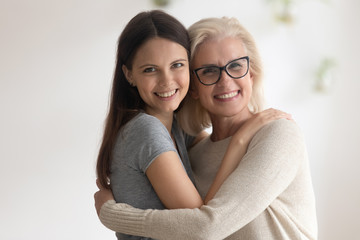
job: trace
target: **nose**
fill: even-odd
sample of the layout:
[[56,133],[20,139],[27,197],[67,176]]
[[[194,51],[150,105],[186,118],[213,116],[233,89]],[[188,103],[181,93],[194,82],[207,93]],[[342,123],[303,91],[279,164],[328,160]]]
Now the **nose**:
[[172,74],[168,71],[165,71],[161,72],[161,73],[159,77],[159,82],[157,83],[161,86],[166,86],[170,85],[171,82],[173,78]]
[[233,79],[229,76],[225,70],[226,69],[222,69],[220,76],[220,80],[217,83],[218,86],[225,86],[230,83]]

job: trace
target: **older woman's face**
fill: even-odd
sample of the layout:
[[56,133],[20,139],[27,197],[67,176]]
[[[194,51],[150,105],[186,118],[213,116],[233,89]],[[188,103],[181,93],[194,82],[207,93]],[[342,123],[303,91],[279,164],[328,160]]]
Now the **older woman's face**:
[[[199,99],[203,107],[212,115],[224,117],[231,117],[240,113],[249,114],[248,104],[251,98],[253,81],[250,72],[240,79],[235,79],[231,77],[224,71],[222,71],[220,80],[216,84],[208,86],[202,85],[193,73],[193,76],[195,87],[193,94],[194,97]],[[210,40],[205,42],[200,45],[196,51],[195,55],[192,62],[192,69],[194,69],[206,66],[216,66],[223,67],[231,61],[235,59],[247,56],[241,40],[236,38],[228,37],[229,38]]]

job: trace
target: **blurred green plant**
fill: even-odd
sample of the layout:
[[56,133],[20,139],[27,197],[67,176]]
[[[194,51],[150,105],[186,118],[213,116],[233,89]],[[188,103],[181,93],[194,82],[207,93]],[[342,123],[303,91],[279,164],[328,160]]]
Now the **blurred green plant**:
[[163,7],[167,6],[170,2],[170,0],[152,0],[152,2],[153,2],[155,6],[162,7]]
[[[278,22],[286,24],[291,24],[293,23],[295,18],[294,17],[292,11],[294,4],[297,1],[295,0],[264,0],[267,1],[272,6],[275,18]],[[329,3],[332,1],[330,0],[317,0],[325,3]]]
[[275,19],[279,22],[287,24],[291,24],[293,22],[294,18],[291,12],[291,8],[293,3],[294,3],[294,0],[267,0],[272,6],[273,7],[274,15]]
[[336,63],[334,59],[330,58],[324,58],[320,63],[320,64],[316,72],[315,87],[315,91],[320,92],[328,92],[331,90],[332,86],[334,83],[334,69],[336,65]]

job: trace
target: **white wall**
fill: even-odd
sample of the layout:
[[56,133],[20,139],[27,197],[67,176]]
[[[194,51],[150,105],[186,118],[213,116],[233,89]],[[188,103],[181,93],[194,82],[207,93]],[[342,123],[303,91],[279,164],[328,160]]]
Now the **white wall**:
[[[83,0],[46,1],[42,0],[23,1],[1,0],[0,5],[0,182],[1,189],[0,208],[0,239],[114,239],[113,233],[103,227],[97,218],[93,204],[93,194],[96,190],[95,181],[95,162],[105,114],[113,69],[117,38],[126,22],[139,11],[154,8],[150,0],[135,0],[129,1],[109,0],[105,1]],[[250,1],[230,0],[226,1],[204,0],[198,1],[174,0],[165,10],[177,17],[187,26],[203,17],[218,16],[235,16],[253,33],[261,50],[266,70],[266,92],[269,105],[291,112],[305,133],[317,200],[320,239],[334,240],[341,239],[354,239],[358,229],[358,218],[360,211],[359,137],[360,133],[358,108],[360,84],[358,73],[360,48],[359,15],[360,5],[358,0],[321,0],[295,1],[293,11],[296,21],[290,26],[278,24],[273,19],[269,1],[263,0]],[[330,92],[326,94],[314,91],[315,71],[321,59],[328,56],[336,60],[335,81]]]

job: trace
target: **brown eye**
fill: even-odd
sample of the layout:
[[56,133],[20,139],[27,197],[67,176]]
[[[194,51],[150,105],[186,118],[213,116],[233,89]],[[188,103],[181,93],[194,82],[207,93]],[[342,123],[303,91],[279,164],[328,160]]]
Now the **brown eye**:
[[185,65],[182,63],[176,63],[172,65],[172,68],[179,68]]
[[145,68],[143,72],[146,73],[156,72],[155,71],[157,70],[153,67],[148,67],[150,68]]
[[219,68],[217,67],[205,67],[207,68],[203,68],[201,72],[200,70],[200,74],[206,76],[210,76],[216,74],[216,76],[219,72]]

